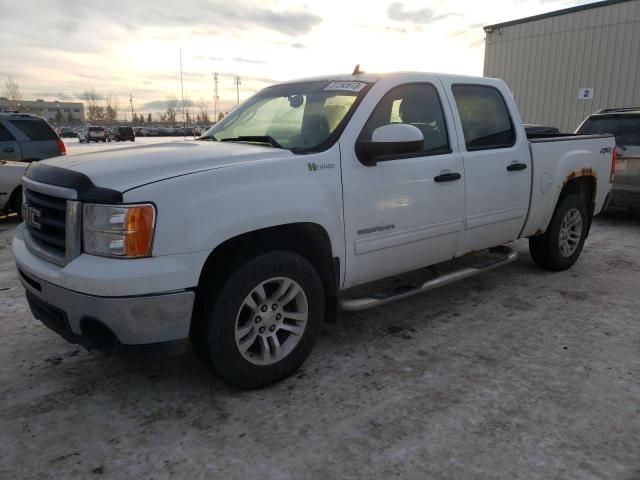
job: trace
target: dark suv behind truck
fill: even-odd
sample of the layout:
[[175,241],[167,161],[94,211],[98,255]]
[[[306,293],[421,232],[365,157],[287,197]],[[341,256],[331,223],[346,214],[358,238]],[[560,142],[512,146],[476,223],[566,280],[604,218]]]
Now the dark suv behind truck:
[[114,129],[115,135],[115,141],[135,141],[135,135],[132,127],[125,126],[121,126]]
[[41,117],[32,114],[22,113],[0,112],[0,160],[25,161],[39,160],[67,154],[65,144],[51,126]]
[[600,110],[589,116],[576,130],[576,134],[586,134],[607,133],[615,136],[617,148],[616,170],[613,188],[612,205],[640,210],[640,107],[635,108],[621,108]]

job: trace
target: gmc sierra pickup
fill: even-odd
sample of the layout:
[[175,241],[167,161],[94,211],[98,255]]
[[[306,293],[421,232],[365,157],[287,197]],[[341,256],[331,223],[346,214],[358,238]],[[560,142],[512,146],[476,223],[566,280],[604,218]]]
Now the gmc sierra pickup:
[[[279,84],[260,91],[195,141],[156,144],[32,163],[23,179],[25,223],[17,228],[12,250],[34,316],[70,341],[103,351],[142,347],[184,348],[189,340],[200,359],[224,380],[239,387],[255,388],[283,379],[297,369],[311,353],[322,320],[334,321],[338,308],[360,310],[407,297],[513,261],[517,254],[504,244],[527,237],[534,262],[547,270],[569,269],[581,253],[593,216],[600,212],[610,196],[615,164],[615,143],[612,135],[556,136],[528,140],[508,85],[497,79],[418,73],[362,74],[325,77]],[[357,296],[352,287],[436,264],[451,265],[419,283],[402,288]]]

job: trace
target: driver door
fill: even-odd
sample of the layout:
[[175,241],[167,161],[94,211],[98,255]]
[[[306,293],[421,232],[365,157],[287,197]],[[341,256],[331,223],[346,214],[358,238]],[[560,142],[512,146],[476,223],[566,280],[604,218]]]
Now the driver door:
[[[463,227],[464,213],[464,175],[462,158],[455,140],[455,130],[449,114],[443,107],[444,96],[439,83],[425,81],[420,83],[400,84],[383,90],[378,94],[379,100],[356,138],[345,138],[341,144],[347,268],[345,287],[353,286],[450,259],[454,253]],[[426,139],[423,151],[384,159],[373,166],[366,166],[358,159],[354,146],[357,139],[371,140],[374,129],[390,123],[408,123],[420,129]],[[369,95],[375,96],[373,88]]]

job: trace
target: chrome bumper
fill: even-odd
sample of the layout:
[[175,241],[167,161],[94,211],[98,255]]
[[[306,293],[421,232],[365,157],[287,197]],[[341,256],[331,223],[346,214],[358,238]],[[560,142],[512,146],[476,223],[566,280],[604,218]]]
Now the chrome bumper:
[[126,297],[103,297],[84,294],[63,288],[42,280],[18,268],[20,280],[26,290],[29,303],[33,314],[47,326],[71,342],[81,344],[99,350],[113,350],[123,346],[135,346],[184,341],[188,339],[195,293],[187,290],[150,295]]

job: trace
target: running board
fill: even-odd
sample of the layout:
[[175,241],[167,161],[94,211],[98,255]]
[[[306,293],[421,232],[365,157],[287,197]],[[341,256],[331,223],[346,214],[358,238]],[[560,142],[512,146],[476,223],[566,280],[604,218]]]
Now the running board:
[[346,298],[340,300],[340,305],[343,310],[348,311],[360,311],[387,304],[399,300],[411,297],[418,294],[471,277],[515,261],[518,257],[518,253],[506,246],[500,246],[489,250],[490,253],[500,255],[494,262],[487,263],[485,259],[480,256],[476,257],[481,260],[482,265],[466,267],[439,275],[421,284],[395,288],[391,291],[381,292],[368,296],[360,298]]

